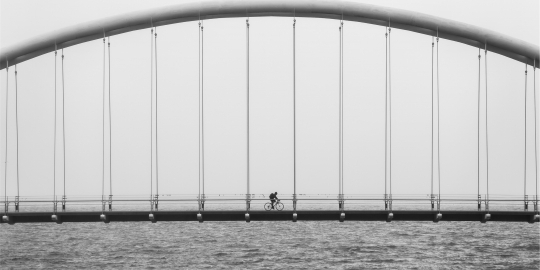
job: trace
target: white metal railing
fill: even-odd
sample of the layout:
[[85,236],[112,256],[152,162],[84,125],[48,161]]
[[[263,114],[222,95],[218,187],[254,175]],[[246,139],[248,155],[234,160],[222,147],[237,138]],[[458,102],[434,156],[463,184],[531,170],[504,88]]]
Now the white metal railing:
[[[344,210],[360,209],[364,206],[374,209],[390,210],[405,206],[406,209],[416,209],[433,210],[438,209],[436,203],[440,202],[440,210],[457,208],[455,206],[474,206],[478,210],[494,210],[498,207],[502,209],[512,209],[512,211],[538,211],[538,198],[533,195],[526,196],[495,194],[489,194],[489,201],[486,195],[468,194],[442,194],[440,200],[437,194],[382,194],[375,195],[371,194],[306,194],[297,194],[295,199],[293,194],[280,194],[279,199],[292,209],[293,200],[297,199],[297,210],[319,208],[324,205],[331,209],[338,208],[338,204],[343,202]],[[4,207],[4,212],[19,211],[72,211],[96,206],[100,206],[102,211],[112,211],[124,208],[158,211],[158,205],[163,206],[168,210],[182,209],[186,206],[196,205],[203,200],[209,209],[218,209],[222,206],[230,206],[252,204],[251,210],[263,210],[256,205],[267,203],[270,198],[265,194],[206,194],[201,198],[196,194],[161,194],[152,196],[146,195],[83,196],[58,196],[54,198],[50,196],[32,196],[20,197],[14,196],[0,197],[0,202]],[[57,206],[66,205],[65,209]]]

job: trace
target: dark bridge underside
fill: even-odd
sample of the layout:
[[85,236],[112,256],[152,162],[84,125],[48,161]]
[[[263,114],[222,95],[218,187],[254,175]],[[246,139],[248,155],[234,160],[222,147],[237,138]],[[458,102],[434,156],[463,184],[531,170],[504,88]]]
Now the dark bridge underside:
[[[490,211],[491,217],[489,221],[510,222],[531,222],[535,214],[534,212],[516,211]],[[15,212],[13,213],[8,213],[12,224],[18,223],[54,222],[51,218],[52,212]],[[149,211],[112,211],[105,213],[110,222],[129,222],[140,221],[149,222]],[[397,211],[392,211],[393,215],[393,221],[433,221],[437,212],[435,211],[420,211],[401,210]],[[486,211],[441,211],[442,215],[441,221],[471,221],[482,222]],[[386,221],[388,212],[384,211],[364,210],[366,211],[345,211],[345,221]],[[339,221],[341,211],[297,211],[297,219],[301,221]],[[293,211],[250,211],[250,221],[292,221]],[[245,211],[203,211],[202,214],[204,221],[245,221]],[[62,222],[103,222],[100,218],[101,212],[56,212]],[[197,221],[197,211],[159,211],[154,213],[155,219],[159,221]],[[7,223],[2,220],[1,223]]]

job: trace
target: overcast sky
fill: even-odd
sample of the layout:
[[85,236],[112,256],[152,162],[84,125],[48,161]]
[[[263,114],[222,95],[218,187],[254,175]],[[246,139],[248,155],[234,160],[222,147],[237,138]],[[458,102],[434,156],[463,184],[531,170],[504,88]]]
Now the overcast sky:
[[[292,18],[250,18],[250,87],[251,193],[293,192]],[[205,189],[208,194],[246,193],[246,75],[245,18],[209,20],[204,22]],[[297,22],[297,190],[303,194],[338,193],[338,84],[339,20],[299,18]],[[346,194],[384,194],[384,153],[385,27],[345,21],[344,48],[344,185]],[[196,194],[198,185],[198,28],[197,21],[158,27],[158,118],[159,194]],[[392,187],[395,194],[429,194],[431,186],[431,37],[396,29],[392,33]],[[150,194],[150,29],[145,29],[111,37],[112,186],[114,195]],[[102,171],[103,42],[97,40],[64,49],[65,93],[66,195],[101,195]],[[446,194],[477,194],[477,133],[478,49],[462,44],[441,39],[439,47],[441,193]],[[524,190],[524,64],[488,52],[489,134],[489,193],[522,195]],[[49,53],[18,65],[19,147],[20,196],[52,195],[53,191],[54,99],[54,53]],[[1,47],[20,43],[29,38],[75,24],[151,7],[174,4],[180,1],[41,1],[1,0]],[[539,2],[535,0],[511,1],[395,1],[361,1],[362,2],[410,10],[484,27],[539,46]],[[7,183],[9,196],[16,195],[15,85],[12,67],[9,76],[8,162]],[[533,73],[529,68],[527,110],[527,194],[534,194]],[[63,193],[61,63],[57,57],[57,128],[56,193]],[[481,113],[480,165],[481,193],[486,191],[485,116]],[[5,142],[5,110],[6,72],[2,69],[1,78],[1,141]],[[485,108],[484,66],[482,58],[482,112]],[[106,156],[105,179],[108,187],[109,160]],[[110,144],[107,136],[105,142],[107,154]]]

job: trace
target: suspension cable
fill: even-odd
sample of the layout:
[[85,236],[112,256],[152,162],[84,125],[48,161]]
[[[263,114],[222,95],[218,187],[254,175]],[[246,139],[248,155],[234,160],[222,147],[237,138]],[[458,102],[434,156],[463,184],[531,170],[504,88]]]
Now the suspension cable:
[[8,209],[7,188],[7,169],[8,149],[8,102],[9,82],[9,63],[6,59],[6,128],[5,149],[5,163],[4,182],[5,190],[4,194],[5,202],[5,212],[7,215]]
[[159,189],[159,180],[158,159],[158,105],[158,74],[157,41],[157,27],[154,27],[154,43],[155,65],[155,83],[156,95],[155,93],[156,99],[156,121],[155,119],[156,125],[156,132],[155,130],[156,136],[156,158],[155,156],[156,162],[156,185],[155,206],[156,210],[158,209]]
[[341,114],[342,99],[341,72],[342,74],[341,57],[341,44],[342,26],[340,26],[339,29],[339,137],[338,148],[339,154],[338,175],[338,191],[340,211],[341,209],[341,184],[342,174],[341,176],[342,170],[341,172],[342,164],[342,154],[341,156],[342,147],[341,149],[342,141],[341,143],[342,135],[341,137],[342,131],[342,123],[341,119],[342,115]]
[[19,211],[19,194],[20,196],[19,189],[19,135],[18,114],[18,91],[17,70],[17,65],[15,65],[15,106],[16,126],[16,170],[17,178],[17,193],[15,209],[17,211]]
[[527,176],[526,178],[527,170],[527,119],[527,64],[525,64],[525,82],[524,103],[524,205],[526,211],[528,207],[527,204],[526,182]]
[[344,36],[344,23],[342,17],[341,24],[341,37],[340,41],[341,45],[341,53],[340,57],[341,67],[341,72],[340,76],[341,84],[341,112],[340,110],[341,116],[341,172],[341,185],[342,205],[342,210],[344,210],[344,168],[344,151],[343,147],[344,143],[344,93],[344,56],[343,58],[344,52],[344,44],[343,40]]
[[150,195],[151,207],[151,211],[153,211],[153,157],[153,83],[154,85],[153,78],[153,73],[154,75],[153,66],[154,61],[153,56],[153,50],[154,46],[153,39],[153,28],[151,28],[151,61],[150,65],[151,67],[151,85],[150,89],[151,99],[150,98],[151,104],[150,108],[151,106],[150,131],[151,131],[150,137],[151,141],[150,148],[150,179],[151,184]]
[[54,179],[53,184],[53,198],[54,202],[53,204],[54,208],[54,212],[55,214],[57,209],[56,198],[56,145],[57,141],[56,137],[57,133],[57,48],[55,43],[55,88],[54,99],[55,97],[54,108],[55,108],[54,113],[54,136],[53,165],[53,172],[54,170],[53,179]]
[[434,157],[434,149],[433,145],[434,141],[434,38],[432,35],[432,51],[431,68],[432,66],[431,75],[431,89],[432,87],[431,96],[431,188],[430,199],[432,211],[434,209],[433,192],[434,169],[433,159]]
[[388,152],[388,134],[387,130],[388,126],[388,74],[388,27],[386,27],[385,38],[385,43],[386,47],[385,54],[385,148],[385,155],[384,153],[385,160],[384,165],[385,171],[384,175],[385,185],[385,191],[384,195],[385,205],[385,211],[388,207],[387,194],[387,189],[388,167],[388,156],[387,158]]
[[198,91],[199,89],[198,102],[199,123],[198,131],[199,135],[198,136],[198,160],[199,174],[198,181],[199,179],[198,188],[198,198],[199,214],[201,210],[201,28],[202,24],[200,20],[199,19],[198,40],[199,44],[198,45],[198,59],[199,63],[198,68]]
[[106,53],[105,34],[104,32],[103,43],[103,81],[102,85],[103,87],[103,91],[102,118],[102,213],[104,210],[104,197],[105,175],[105,99],[106,77]]
[[488,145],[488,99],[487,70],[487,41],[485,44],[485,77],[486,97],[486,209],[489,213],[489,165],[488,160],[489,162]]
[[293,209],[296,213],[297,196],[296,189],[296,37],[295,33],[296,19],[295,17],[293,20],[293,171],[294,169],[293,176],[294,187],[293,202]]
[[246,205],[246,211],[249,211],[250,207],[250,201],[249,203],[250,195],[250,126],[249,128],[250,120],[250,105],[249,100],[250,102],[249,87],[249,72],[250,64],[249,59],[250,61],[249,54],[249,16],[246,20],[246,100],[247,104],[246,108],[247,116],[246,122],[247,126],[247,146],[246,151],[247,149],[246,155],[247,175],[247,182]]
[[205,162],[204,155],[204,35],[203,31],[204,27],[205,26],[201,25],[201,140],[202,170],[202,194],[203,198],[202,205],[203,210],[204,210],[205,196],[205,188],[204,167],[204,160]]
[[339,176],[338,180],[339,188],[339,207],[341,211],[343,205],[342,196],[343,196],[342,191],[342,176],[343,178],[342,171],[343,158],[342,151],[343,153],[342,144],[343,135],[342,107],[343,97],[342,99],[343,94],[342,79],[342,41],[343,21],[341,21],[339,29],[339,47],[340,45],[339,54]]
[[62,128],[63,136],[62,134],[63,142],[63,191],[62,204],[62,208],[63,212],[65,210],[66,190],[66,168],[65,163],[66,165],[65,150],[65,98],[65,93],[64,72],[64,57],[63,48],[62,50]]
[[437,129],[437,152],[438,170],[437,168],[438,174],[438,204],[437,209],[440,214],[441,189],[440,180],[441,182],[440,175],[440,107],[439,80],[439,37],[438,28],[437,31],[437,40],[436,38],[437,44],[437,76]]
[[109,105],[109,210],[112,210],[112,185],[112,119],[111,112],[112,114],[111,107],[111,69],[110,48],[110,37],[111,36],[107,37],[108,45],[108,76],[108,93],[109,99],[108,97]]
[[389,208],[391,212],[392,210],[392,111],[391,84],[391,29],[390,24],[389,22],[388,35],[388,78],[389,100],[389,184],[390,202],[390,206]]
[[198,70],[198,91],[199,89],[198,98],[199,98],[198,102],[199,108],[198,107],[199,118],[198,125],[199,123],[198,132],[199,132],[198,137],[198,155],[198,163],[199,171],[198,169],[199,174],[198,181],[199,179],[198,188],[198,196],[199,214],[200,212],[201,205],[200,194],[201,196],[200,187],[201,178],[200,167],[200,138],[200,76],[201,78],[200,71],[200,34],[201,22],[199,19],[198,40],[198,63],[199,61]]
[[477,119],[477,186],[478,206],[478,210],[481,210],[481,205],[480,184],[480,115],[481,83],[481,50],[479,46],[478,59],[478,103],[477,110],[478,108]]
[[537,134],[537,107],[536,102],[537,104],[536,97],[536,59],[534,59],[533,62],[533,86],[534,112],[535,120],[534,118],[535,127],[534,125],[535,133],[535,169],[536,189],[536,207],[537,213],[540,212],[538,208],[538,155]]

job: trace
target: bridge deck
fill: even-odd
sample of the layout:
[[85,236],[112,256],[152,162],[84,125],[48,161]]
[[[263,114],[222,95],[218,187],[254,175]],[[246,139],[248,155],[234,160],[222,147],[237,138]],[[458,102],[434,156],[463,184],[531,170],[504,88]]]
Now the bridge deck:
[[[489,221],[510,222],[532,222],[536,212],[518,211],[490,211],[491,217]],[[51,218],[52,212],[10,212],[8,214],[11,224],[20,223],[54,222]],[[149,221],[149,211],[106,211],[107,219],[111,222],[120,222]],[[345,211],[345,221],[387,221],[388,211],[364,210],[362,211]],[[421,211],[399,210],[393,212],[393,221],[434,221],[437,211]],[[471,221],[482,222],[486,212],[484,211],[441,211],[442,217],[441,221]],[[198,211],[158,211],[153,213],[156,221],[198,221],[197,217]],[[292,221],[293,217],[293,211],[250,211],[250,221]],[[203,221],[245,221],[245,211],[202,211]],[[101,212],[98,211],[94,212],[56,212],[62,222],[103,222],[100,218]],[[302,221],[319,221],[323,220],[336,221],[340,219],[341,211],[297,211],[297,220]],[[7,223],[2,220],[1,223]]]

